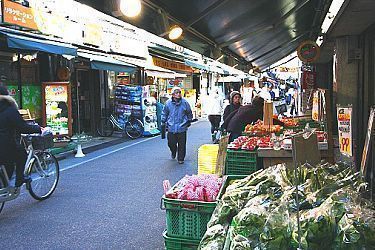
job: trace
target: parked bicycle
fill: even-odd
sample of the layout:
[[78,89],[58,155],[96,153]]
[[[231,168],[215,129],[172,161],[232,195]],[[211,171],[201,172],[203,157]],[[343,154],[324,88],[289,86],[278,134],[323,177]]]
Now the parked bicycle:
[[115,130],[122,131],[120,132],[126,133],[127,136],[132,139],[136,139],[142,136],[143,135],[144,127],[142,122],[138,119],[130,115],[128,115],[124,113],[118,117],[122,118],[120,123],[120,119],[116,119],[114,115],[112,114],[108,117],[104,117],[100,119],[97,129],[97,132],[100,136],[107,137],[111,136]]
[[[22,141],[26,147],[28,155],[25,167],[25,175],[32,180],[26,183],[26,187],[32,197],[37,200],[44,200],[50,197],[55,190],[59,179],[59,165],[57,160],[47,149],[53,146],[53,135],[51,134],[45,136],[39,135],[22,135]],[[20,195],[20,187],[16,188],[13,184],[4,166],[0,166],[0,212],[2,211],[5,202],[15,199]]]

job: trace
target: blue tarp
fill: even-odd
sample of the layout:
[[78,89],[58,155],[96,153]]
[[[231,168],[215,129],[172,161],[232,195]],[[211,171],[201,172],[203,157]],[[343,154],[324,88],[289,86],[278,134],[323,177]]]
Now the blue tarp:
[[188,66],[189,66],[199,69],[203,70],[207,70],[207,71],[209,70],[208,65],[206,65],[193,61],[189,60],[185,60],[185,64]]
[[54,54],[67,55],[77,56],[77,48],[69,44],[36,38],[27,37],[13,34],[7,32],[1,31],[0,33],[6,35],[8,47],[13,48],[31,51],[41,51]]

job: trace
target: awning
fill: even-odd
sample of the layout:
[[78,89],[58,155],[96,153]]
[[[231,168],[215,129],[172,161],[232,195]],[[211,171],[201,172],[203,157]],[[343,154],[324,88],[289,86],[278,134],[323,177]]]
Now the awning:
[[241,77],[235,76],[227,76],[223,77],[220,77],[218,80],[218,82],[240,82],[242,81]]
[[123,56],[114,56],[115,59],[132,65],[135,65],[141,68],[144,68],[147,63],[146,59],[141,59],[129,57]]
[[78,50],[78,56],[81,57],[85,58],[90,60],[92,69],[103,70],[113,71],[118,72],[126,72],[131,73],[135,71],[137,67],[134,65],[128,64],[124,62],[115,59],[109,56],[101,54],[93,54],[88,51],[82,51]]
[[209,69],[208,65],[205,65],[205,64],[194,61],[188,60],[185,59],[185,64],[194,68],[195,68],[208,71]]
[[176,72],[160,67],[153,65],[148,64],[145,68],[145,73],[146,71],[147,76],[150,76],[162,78],[175,78],[176,76]]
[[68,55],[77,56],[77,48],[69,44],[61,42],[46,40],[39,38],[34,38],[18,35],[3,31],[0,31],[0,33],[6,36],[8,47],[13,48],[24,50],[33,51],[41,51],[54,54],[64,55]]

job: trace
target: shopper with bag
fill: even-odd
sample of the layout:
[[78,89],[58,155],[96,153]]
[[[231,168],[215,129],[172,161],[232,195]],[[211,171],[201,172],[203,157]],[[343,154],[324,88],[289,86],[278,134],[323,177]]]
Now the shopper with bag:
[[171,152],[171,158],[174,159],[177,157],[179,164],[183,164],[185,159],[186,151],[186,146],[187,132],[188,128],[191,124],[193,117],[192,111],[190,105],[181,95],[181,88],[175,86],[172,90],[172,98],[167,101],[163,109],[161,117],[162,125],[163,129],[167,129],[168,133],[167,134],[168,146]]

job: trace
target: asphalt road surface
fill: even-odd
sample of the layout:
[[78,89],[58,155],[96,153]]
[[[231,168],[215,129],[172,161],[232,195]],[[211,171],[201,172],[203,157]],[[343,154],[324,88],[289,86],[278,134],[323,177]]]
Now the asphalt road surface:
[[162,180],[169,179],[172,185],[186,174],[197,174],[197,156],[200,145],[210,142],[209,122],[203,121],[193,124],[188,132],[187,149],[187,156],[183,165],[179,165],[176,160],[171,160],[167,142],[159,137],[143,138],[127,142],[91,153],[82,158],[70,158],[60,161],[61,174],[59,183],[55,192],[49,199],[40,202],[33,199],[24,188],[17,199],[6,203],[3,211],[0,215],[0,249],[164,249],[164,241],[162,234],[165,228],[165,211],[160,210],[160,202],[163,191]]

